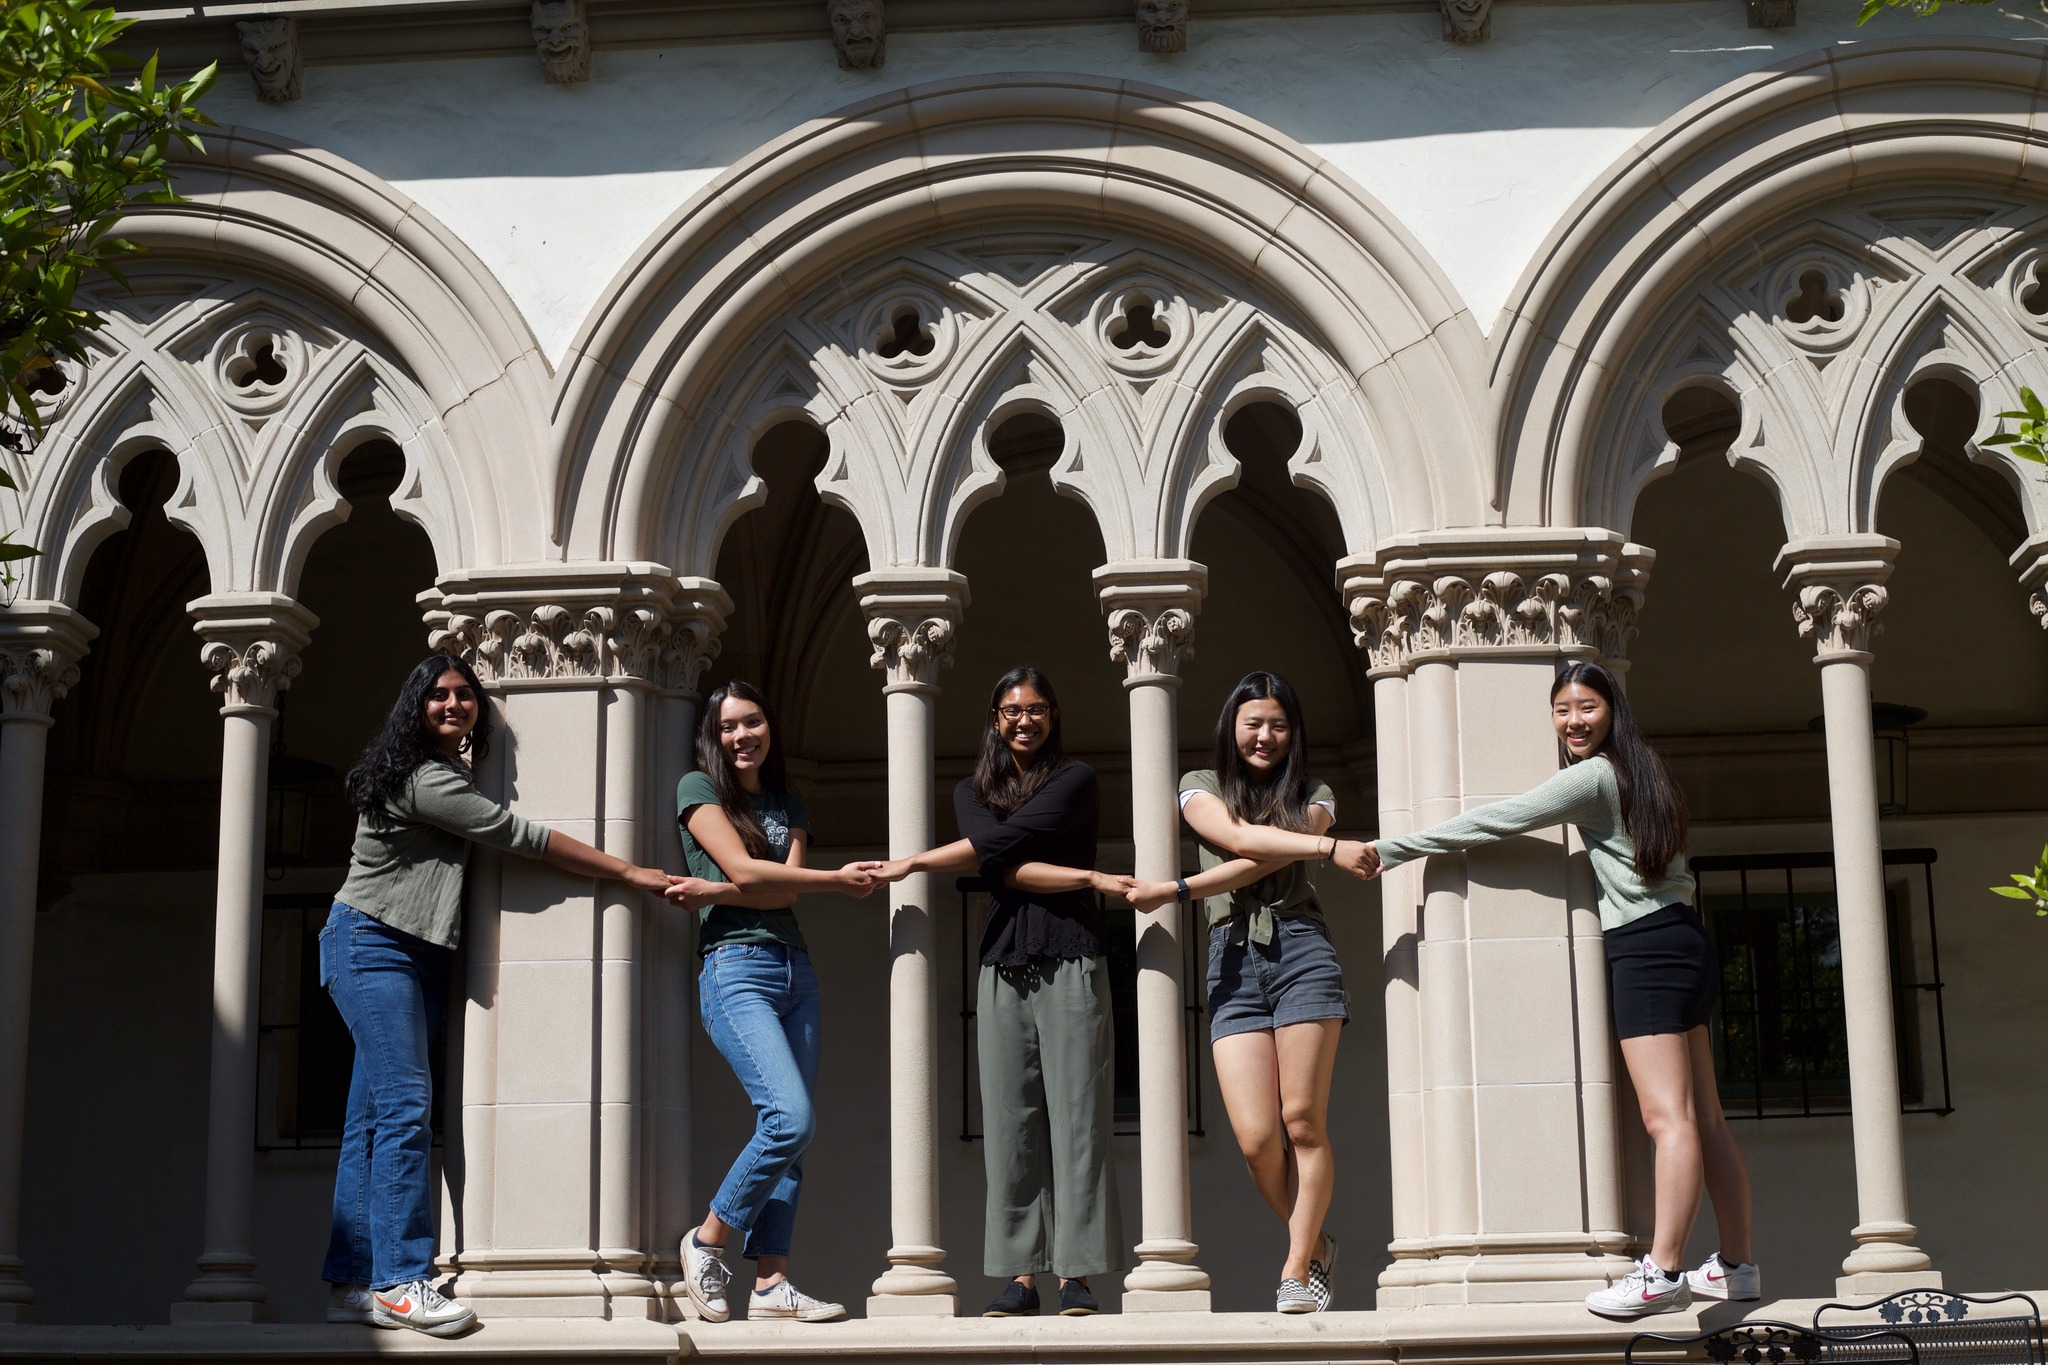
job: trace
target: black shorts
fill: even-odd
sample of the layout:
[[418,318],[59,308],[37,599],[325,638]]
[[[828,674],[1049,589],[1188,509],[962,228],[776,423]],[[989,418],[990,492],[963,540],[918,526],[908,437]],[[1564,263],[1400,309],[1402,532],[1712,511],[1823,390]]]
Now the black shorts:
[[1708,1022],[1718,995],[1720,980],[1718,957],[1698,913],[1689,905],[1674,903],[1604,934],[1611,1003],[1618,1039],[1654,1034],[1683,1033]]

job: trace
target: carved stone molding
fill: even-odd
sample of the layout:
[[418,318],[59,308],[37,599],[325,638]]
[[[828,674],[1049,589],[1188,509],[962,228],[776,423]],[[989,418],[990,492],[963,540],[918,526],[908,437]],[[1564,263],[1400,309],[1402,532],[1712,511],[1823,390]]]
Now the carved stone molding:
[[1592,658],[1623,672],[1644,595],[1651,552],[1602,533],[1574,542],[1546,546],[1510,536],[1493,543],[1414,547],[1422,553],[1389,555],[1377,572],[1364,562],[1342,565],[1339,572],[1357,645],[1368,651],[1372,675],[1398,675],[1420,660],[1508,650]]
[[1443,37],[1446,42],[1473,43],[1489,40],[1491,35],[1491,0],[1438,0],[1443,24]]
[[828,0],[827,12],[840,68],[846,70],[878,70],[885,64],[887,24],[883,0]]
[[1181,663],[1193,655],[1194,616],[1206,591],[1207,567],[1184,559],[1112,563],[1098,568],[1093,575],[1106,614],[1111,658],[1126,665],[1126,686],[1150,679],[1178,678]]
[[2028,592],[2028,609],[2044,630],[2048,630],[2048,532],[2030,538],[2012,557],[2011,562],[2020,568],[2020,586]]
[[1777,560],[1786,587],[1795,594],[1793,614],[1800,636],[1815,641],[1817,662],[1824,663],[1846,658],[1870,659],[1870,645],[1882,628],[1876,619],[1889,601],[1885,584],[1898,550],[1898,542],[1880,536],[1837,536],[1794,542],[1784,547]]
[[439,602],[427,614],[430,647],[465,658],[488,687],[505,684],[601,682],[614,686],[637,685],[673,693],[694,694],[705,669],[718,652],[718,639],[732,604],[712,580],[666,576],[658,565],[596,566],[587,572],[580,566],[546,577],[504,572],[444,580]]
[[199,599],[188,605],[203,642],[200,660],[211,673],[210,688],[221,698],[222,714],[274,708],[278,692],[287,689],[302,669],[300,656],[319,620],[295,600],[275,593],[218,594]]
[[902,689],[935,690],[939,668],[952,664],[957,624],[969,600],[965,577],[951,570],[912,568],[875,571],[857,576],[852,582],[868,624],[871,666],[885,671],[885,692]]
[[1137,28],[1139,50],[1151,53],[1180,53],[1188,49],[1189,0],[1134,0],[1134,17]]
[[530,11],[530,21],[537,54],[546,84],[572,84],[589,81],[591,73],[591,40],[584,0],[533,0]]
[[80,679],[79,664],[99,630],[70,608],[56,602],[18,602],[0,610],[0,717],[46,722],[55,701],[61,700]]
[[276,16],[236,22],[242,50],[257,95],[267,102],[280,103],[298,100],[302,94],[303,58],[296,21],[293,16]]

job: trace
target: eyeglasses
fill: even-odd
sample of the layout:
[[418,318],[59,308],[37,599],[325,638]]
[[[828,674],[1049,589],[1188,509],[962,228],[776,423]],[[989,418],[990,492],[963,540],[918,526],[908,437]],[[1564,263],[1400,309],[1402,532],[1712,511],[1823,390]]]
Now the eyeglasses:
[[995,708],[998,715],[1005,721],[1015,722],[1026,717],[1036,720],[1044,720],[1051,714],[1052,708],[1048,705],[1041,703],[1026,706],[1012,705],[1005,705]]

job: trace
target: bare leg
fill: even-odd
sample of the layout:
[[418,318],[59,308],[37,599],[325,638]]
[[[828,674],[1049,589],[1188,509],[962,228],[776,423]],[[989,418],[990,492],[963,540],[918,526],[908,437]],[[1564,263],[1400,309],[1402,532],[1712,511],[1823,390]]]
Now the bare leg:
[[1225,1036],[1213,1042],[1213,1054],[1219,1087],[1229,1119],[1255,1187],[1281,1220],[1289,1221],[1292,1209],[1290,1160],[1285,1146],[1281,1104],[1280,1064],[1273,1031],[1261,1030]]
[[1685,1034],[1655,1034],[1621,1040],[1621,1049],[1641,1107],[1643,1121],[1655,1144],[1655,1228],[1650,1258],[1658,1268],[1675,1275],[1682,1269],[1686,1245],[1698,1212],[1703,1180],[1701,1144],[1695,1104],[1690,1034],[1705,1035],[1703,1026]]
[[1327,1117],[1335,1057],[1343,1021],[1327,1019],[1283,1026],[1274,1033],[1279,1069],[1279,1099],[1295,1179],[1292,1208],[1287,1212],[1290,1246],[1282,1277],[1307,1281],[1310,1262],[1321,1250],[1323,1224],[1334,1190],[1335,1161],[1328,1142]]
[[1725,1263],[1742,1264],[1751,1261],[1751,1186],[1745,1162],[1721,1108],[1707,1027],[1699,1026],[1686,1035],[1689,1050],[1693,1096],[1707,1192],[1713,1207],[1719,1234],[1719,1251]]

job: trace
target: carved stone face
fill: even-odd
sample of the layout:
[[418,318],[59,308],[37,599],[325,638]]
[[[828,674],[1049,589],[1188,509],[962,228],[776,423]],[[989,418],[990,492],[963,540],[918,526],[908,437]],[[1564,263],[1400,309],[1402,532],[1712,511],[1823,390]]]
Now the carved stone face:
[[1749,28],[1780,28],[1796,25],[1796,0],[1749,0],[1747,7]]
[[1186,50],[1189,7],[1188,0],[1134,0],[1134,14],[1138,29],[1141,50],[1149,52],[1178,52]]
[[843,69],[867,69],[881,66],[884,60],[886,29],[886,18],[881,0],[831,0],[828,11],[840,64]]
[[288,17],[237,22],[237,27],[245,59],[260,97],[272,102],[282,102],[298,98],[301,92],[300,67],[294,19]]
[[534,0],[531,10],[531,24],[537,52],[546,78],[550,83],[574,83],[588,79],[590,67],[589,34],[582,0]]
[[1490,8],[1492,0],[1439,0],[1444,22],[1444,36],[1446,40],[1456,42],[1471,42],[1482,41],[1490,36]]

